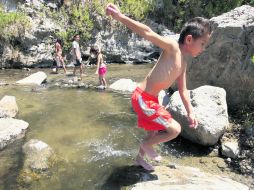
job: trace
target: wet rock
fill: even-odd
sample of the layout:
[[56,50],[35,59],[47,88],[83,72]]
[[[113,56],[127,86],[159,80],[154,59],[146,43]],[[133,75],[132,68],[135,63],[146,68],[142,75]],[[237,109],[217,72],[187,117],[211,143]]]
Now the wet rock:
[[227,157],[235,159],[239,154],[240,150],[239,146],[237,142],[223,142],[222,147],[222,155],[226,156]]
[[23,138],[27,129],[29,125],[28,123],[22,120],[20,120],[9,118],[0,118],[0,150],[4,148],[8,145],[15,141],[15,140]]
[[16,82],[16,84],[25,85],[39,85],[44,81],[45,81],[47,77],[46,73],[45,73],[41,71],[40,71],[38,72],[37,72],[23,79]]
[[227,189],[234,190],[248,190],[249,188],[245,185],[232,180],[228,178],[210,174],[202,172],[199,169],[190,167],[185,167],[179,166],[175,169],[171,169],[167,167],[163,166],[157,166],[152,174],[156,175],[158,179],[156,181],[154,178],[146,181],[135,184],[134,187],[129,188],[132,190],[161,190],[176,189],[176,190],[197,189],[221,190]]
[[24,167],[27,168],[31,169],[33,171],[44,171],[50,168],[50,159],[54,154],[53,149],[50,147],[45,143],[39,140],[35,139],[32,139],[26,143],[22,148],[25,155],[25,158]]
[[137,86],[137,83],[132,81],[131,79],[120,79],[118,80],[112,84],[110,86],[111,89],[119,91],[128,92],[133,92]]
[[251,160],[242,160],[239,164],[240,170],[242,173],[247,174],[252,174],[252,173],[254,170],[253,166],[252,165]]
[[1,99],[0,104],[0,118],[6,117],[10,117],[14,118],[18,112],[18,107],[16,102],[16,98],[13,96],[5,96]]

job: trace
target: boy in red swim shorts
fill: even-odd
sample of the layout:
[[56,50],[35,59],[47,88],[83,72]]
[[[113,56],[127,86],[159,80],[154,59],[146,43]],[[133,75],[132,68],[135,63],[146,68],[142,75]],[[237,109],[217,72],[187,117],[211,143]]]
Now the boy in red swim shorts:
[[[190,102],[189,94],[186,85],[186,75],[187,61],[188,57],[196,57],[204,50],[212,32],[209,20],[199,17],[191,19],[182,28],[178,42],[173,39],[167,37],[161,36],[153,31],[147,26],[128,17],[121,13],[119,9],[114,4],[108,4],[106,10],[106,14],[126,25],[130,29],[142,37],[159,47],[163,50],[157,62],[141,84],[137,87],[132,96],[132,106],[138,117],[138,126],[145,129],[147,132],[147,137],[141,142],[138,155],[136,159],[136,164],[140,165],[147,170],[154,170],[153,166],[144,160],[145,153],[151,159],[159,161],[162,158],[153,150],[153,145],[169,141],[177,137],[181,131],[181,126],[177,121],[173,119],[169,112],[162,106],[158,102],[158,95],[161,90],[169,88],[176,81],[177,81],[179,93],[186,110],[190,128],[197,128],[198,122],[193,112],[193,108]],[[158,133],[159,130],[164,130],[166,133]]]

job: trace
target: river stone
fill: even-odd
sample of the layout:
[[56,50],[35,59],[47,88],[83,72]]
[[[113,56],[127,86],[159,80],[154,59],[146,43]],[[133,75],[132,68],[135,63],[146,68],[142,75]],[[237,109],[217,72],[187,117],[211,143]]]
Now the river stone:
[[45,143],[39,140],[35,139],[31,139],[31,140],[24,144],[22,148],[25,155],[24,167],[26,170],[26,168],[30,169],[35,172],[45,171],[50,168],[50,160],[49,160],[54,154],[52,148]]
[[34,73],[27,77],[23,79],[16,82],[17,84],[26,85],[39,85],[44,81],[45,81],[47,77],[46,73],[45,73],[41,71],[37,71],[39,72]]
[[0,118],[0,150],[1,150],[7,146],[7,145],[12,143],[13,142],[17,139],[23,138],[26,130],[29,125],[28,123],[22,120],[15,119],[11,118]]
[[223,155],[230,158],[237,158],[238,154],[239,156],[240,150],[237,142],[223,142],[222,147],[222,152],[221,150],[222,155]]
[[16,102],[16,98],[13,96],[5,96],[1,99],[0,104],[0,118],[7,117],[15,117],[18,112],[18,107]]
[[211,174],[205,173],[196,168],[188,167],[178,166],[177,165],[175,169],[164,166],[156,166],[154,174],[158,176],[158,180],[153,179],[146,179],[146,181],[135,184],[134,187],[130,188],[132,190],[167,190],[171,189],[178,190],[198,190],[196,189],[205,190],[223,190],[227,189],[234,190],[248,190],[249,188],[245,185],[232,180],[228,178],[215,175]]
[[199,122],[197,129],[193,129],[188,126],[187,113],[181,99],[178,90],[170,97],[170,102],[166,107],[168,111],[172,114],[174,119],[180,123],[182,127],[182,131],[181,135],[186,138],[196,143],[203,145],[213,145],[217,143],[219,139],[223,134],[226,128],[229,124],[226,100],[226,93],[224,89],[218,87],[208,86],[202,86],[198,88],[190,91],[190,99],[193,109],[195,115]]
[[211,20],[214,24],[214,30],[207,48],[201,55],[194,59],[188,70],[188,85],[191,89],[196,88],[199,86],[206,85],[218,86],[224,88],[227,92],[227,101],[229,105],[236,106],[241,106],[248,105],[253,108],[254,104],[254,64],[253,60],[254,44],[254,7],[243,5],[244,6],[238,7],[231,11],[223,14],[217,17],[213,17]]
[[114,83],[110,85],[110,88],[114,90],[126,92],[133,92],[137,86],[137,83],[132,81],[131,79],[120,79],[114,82]]

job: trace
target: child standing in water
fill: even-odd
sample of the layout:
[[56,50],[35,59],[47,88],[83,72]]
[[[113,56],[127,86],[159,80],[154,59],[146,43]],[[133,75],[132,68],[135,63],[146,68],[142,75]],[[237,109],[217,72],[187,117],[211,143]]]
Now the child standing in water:
[[99,79],[100,87],[105,88],[107,87],[107,83],[105,77],[107,70],[106,64],[104,62],[103,56],[99,47],[95,45],[96,46],[94,46],[90,49],[90,53],[92,57],[93,56],[97,58],[97,69],[95,73],[99,75]]
[[[187,112],[186,116],[189,122],[189,126],[194,130],[198,126],[198,122],[193,111],[193,108],[190,102],[189,94],[186,85],[186,70],[188,57],[196,57],[205,49],[211,34],[211,27],[209,20],[199,17],[191,19],[185,24],[181,31],[179,41],[158,35],[147,26],[128,17],[121,13],[117,6],[108,3],[106,10],[106,14],[126,25],[130,29],[142,37],[159,47],[163,50],[157,62],[141,84],[140,83],[132,95],[132,106],[138,117],[138,126],[147,131],[147,137],[141,142],[136,160],[136,164],[141,166],[147,170],[154,170],[153,166],[144,160],[145,153],[150,159],[158,161],[162,158],[153,150],[153,145],[169,141],[177,137],[181,131],[181,126],[177,121],[173,119],[170,113],[162,106],[158,102],[158,93],[163,89],[168,89],[176,80],[177,82],[180,96]],[[159,130],[164,130],[164,133],[158,133]]]
[[61,39],[57,39],[55,45],[55,55],[56,69],[56,73],[58,73],[58,69],[60,66],[61,64],[63,68],[64,70],[65,75],[67,72],[65,65],[64,60],[62,56],[62,41]]
[[75,76],[76,74],[76,70],[78,66],[80,69],[80,80],[82,80],[82,75],[84,68],[84,64],[82,63],[81,52],[79,44],[80,39],[80,35],[76,34],[73,39],[72,46],[72,52],[71,52],[72,54],[74,65],[73,75]]

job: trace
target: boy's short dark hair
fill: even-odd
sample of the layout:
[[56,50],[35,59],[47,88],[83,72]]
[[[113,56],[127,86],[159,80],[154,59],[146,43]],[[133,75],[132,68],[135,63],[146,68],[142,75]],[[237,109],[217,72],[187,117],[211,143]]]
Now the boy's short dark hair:
[[186,23],[185,24],[182,29],[180,33],[180,36],[178,41],[180,44],[184,44],[185,37],[188,35],[192,35],[193,38],[196,39],[203,36],[205,34],[211,34],[212,30],[211,24],[209,20],[201,17],[196,17],[192,19],[191,19]]

